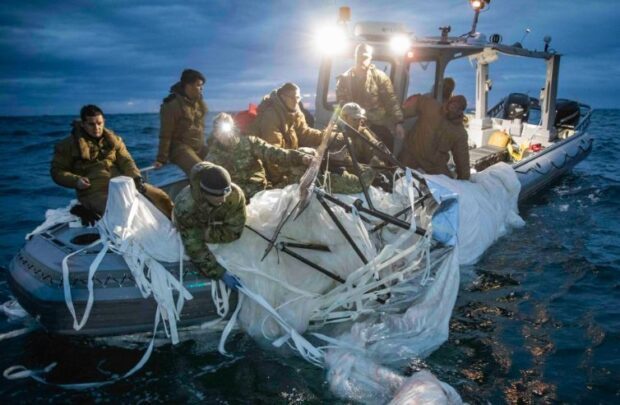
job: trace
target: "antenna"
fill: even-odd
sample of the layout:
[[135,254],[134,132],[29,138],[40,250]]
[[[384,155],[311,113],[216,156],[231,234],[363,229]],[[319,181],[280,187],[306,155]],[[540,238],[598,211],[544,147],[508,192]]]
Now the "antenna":
[[524,34],[519,42],[522,44],[523,44],[523,42],[526,37],[531,31],[531,30],[528,26],[525,30]]

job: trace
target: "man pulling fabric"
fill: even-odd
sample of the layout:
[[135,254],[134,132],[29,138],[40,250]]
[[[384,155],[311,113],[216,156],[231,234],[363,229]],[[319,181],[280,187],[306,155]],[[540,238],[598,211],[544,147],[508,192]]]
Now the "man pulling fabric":
[[299,167],[302,173],[312,160],[312,155],[293,149],[285,149],[268,143],[261,139],[254,136],[239,136],[231,116],[225,113],[219,113],[214,120],[212,134],[209,140],[209,151],[206,158],[209,162],[220,165],[227,169],[233,180],[243,191],[248,201],[255,194],[272,186],[267,177],[265,166],[270,165],[275,165],[288,167],[293,166]]
[[225,269],[219,264],[206,244],[230,243],[240,238],[246,221],[245,198],[240,188],[232,182],[229,174],[223,167],[206,162],[200,162],[192,168],[189,178],[190,184],[181,191],[175,200],[174,215],[174,222],[180,233],[186,251],[194,265],[207,277],[218,279],[224,275]]

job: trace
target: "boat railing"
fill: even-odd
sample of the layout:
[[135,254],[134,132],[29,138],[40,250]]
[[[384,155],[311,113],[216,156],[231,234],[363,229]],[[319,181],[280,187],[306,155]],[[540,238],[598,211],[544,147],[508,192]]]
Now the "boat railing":
[[488,110],[487,115],[487,116],[492,118],[496,118],[500,112],[504,110],[505,99],[502,99],[502,100],[495,105],[495,106]]
[[590,105],[579,103],[580,113],[580,121],[576,127],[574,129],[575,132],[580,131],[584,131],[589,127],[592,111],[592,109]]
[[145,182],[148,182],[149,176],[149,174],[155,170],[156,170],[155,166],[151,165],[152,166],[143,167],[145,168],[140,169],[141,174]]

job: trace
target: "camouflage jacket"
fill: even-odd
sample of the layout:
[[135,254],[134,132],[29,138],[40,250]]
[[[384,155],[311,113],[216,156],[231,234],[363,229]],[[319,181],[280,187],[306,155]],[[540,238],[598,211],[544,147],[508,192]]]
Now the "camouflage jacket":
[[232,183],[232,191],[223,204],[218,206],[214,206],[208,203],[199,185],[199,172],[213,164],[206,162],[202,162],[194,166],[190,175],[190,184],[183,189],[176,198],[173,212],[174,222],[181,236],[186,252],[192,261],[202,273],[212,278],[219,278],[226,270],[217,262],[215,257],[207,247],[207,243],[229,243],[240,238],[246,221],[245,198],[240,188]]
[[[351,129],[345,128],[345,133],[349,134],[352,146],[357,159],[358,163],[369,164],[375,156],[381,156],[372,146],[360,139],[359,135],[354,133]],[[372,131],[366,127],[362,127],[358,132],[363,137],[378,148],[385,151],[389,151],[386,146],[382,143]]]
[[371,124],[384,126],[392,130],[395,125],[403,121],[403,114],[398,100],[395,94],[390,78],[382,71],[371,65],[367,70],[365,80],[359,80],[355,75],[355,68],[350,69],[338,77],[336,89],[336,95],[337,101],[341,106],[349,102],[355,102],[365,109],[368,119]]
[[241,187],[247,199],[270,186],[266,173],[264,165],[297,166],[301,165],[304,154],[296,150],[284,149],[270,144],[255,136],[240,136],[236,145],[226,146],[216,141],[212,135],[209,139],[209,152],[206,158],[209,162],[220,165],[227,169],[234,183]]
[[159,147],[157,157],[157,161],[164,163],[168,162],[171,149],[178,143],[186,145],[193,149],[197,154],[204,147],[205,143],[204,131],[205,127],[204,121],[208,111],[206,103],[201,99],[193,101],[186,97],[183,93],[181,83],[177,83],[170,88],[171,94],[163,100],[160,110],[160,124]]
[[99,139],[90,137],[82,128],[79,121],[74,121],[71,135],[56,144],[50,170],[51,177],[59,185],[70,188],[75,188],[78,180],[82,177],[88,178],[91,184],[89,188],[77,191],[78,198],[84,197],[101,192],[107,192],[109,182],[111,178],[122,175],[134,178],[140,176],[140,172],[121,138],[106,128]]
[[296,149],[300,147],[315,147],[319,145],[323,137],[322,132],[308,126],[303,114],[298,107],[293,111],[288,110],[275,91],[269,95],[265,96],[258,108],[258,114],[249,129],[249,133],[263,139],[267,142],[280,147],[288,149]]

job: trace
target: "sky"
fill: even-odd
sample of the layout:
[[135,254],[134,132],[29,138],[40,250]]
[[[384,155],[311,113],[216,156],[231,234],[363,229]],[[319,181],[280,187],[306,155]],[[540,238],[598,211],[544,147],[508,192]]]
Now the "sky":
[[[0,116],[76,114],[83,104],[99,104],[106,113],[157,112],[170,86],[177,81],[182,70],[189,67],[202,71],[207,77],[204,97],[212,111],[245,109],[250,102],[257,103],[267,93],[287,81],[299,83],[306,104],[313,108],[321,56],[313,43],[319,25],[335,22],[339,6],[351,6],[353,22],[368,20],[402,22],[417,37],[438,35],[440,26],[451,25],[453,34],[466,33],[471,27],[473,13],[467,0],[392,0],[388,1],[282,0],[210,0],[197,1],[123,0],[73,1],[3,0],[0,14]],[[507,44],[521,40],[527,27],[532,30],[523,41],[525,47],[541,49],[546,35],[553,37],[551,47],[562,54],[559,96],[582,101],[596,108],[620,108],[620,2],[616,0],[494,0],[480,16],[478,30],[486,34],[500,33]],[[518,61],[515,66],[501,61],[490,66],[494,84],[490,97],[492,103],[512,91],[538,95],[544,73],[544,64]],[[457,79],[457,91],[466,95],[473,105],[473,70],[465,60],[448,71]]]

